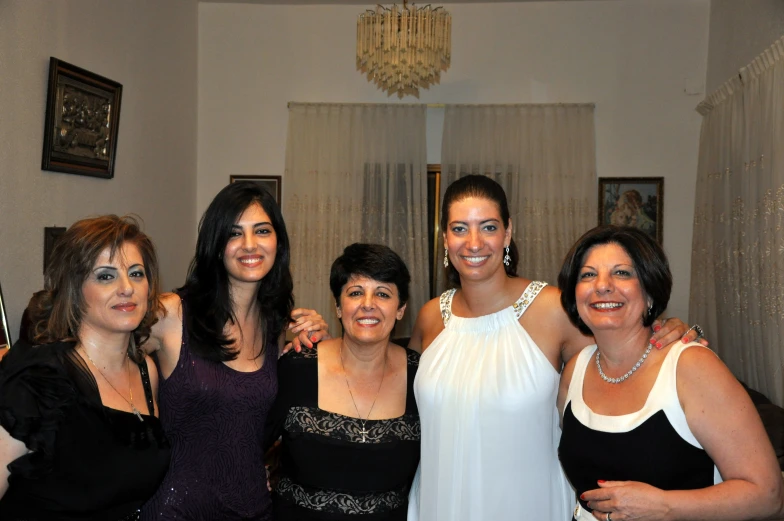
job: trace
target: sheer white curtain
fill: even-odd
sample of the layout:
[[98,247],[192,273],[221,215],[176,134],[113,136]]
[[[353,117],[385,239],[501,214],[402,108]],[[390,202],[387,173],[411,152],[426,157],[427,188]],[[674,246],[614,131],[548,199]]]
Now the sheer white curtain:
[[291,240],[292,262],[296,304],[317,309],[328,320],[333,336],[341,333],[334,311],[334,301],[329,288],[330,266],[346,246],[355,242],[382,243],[396,251],[406,263],[412,277],[407,314],[394,332],[394,336],[408,336],[418,311],[428,296],[426,132],[425,127],[426,107],[422,105],[301,104],[290,103],[283,210]]
[[[593,105],[483,105],[479,106],[449,105],[445,107],[444,134],[442,146],[442,173],[441,196],[452,181],[467,174],[483,174],[491,177],[504,187],[509,202],[514,238],[520,253],[518,274],[525,277],[555,283],[564,256],[579,236],[597,224],[597,187]],[[445,286],[445,273],[439,269],[438,287],[441,291]],[[443,253],[443,238],[439,236],[439,252]]]
[[695,210],[691,276],[690,319],[702,325],[717,352],[737,377],[767,395],[778,405],[784,405],[784,380],[782,376],[784,325],[784,62],[784,39],[781,39],[698,106],[697,110],[704,116],[701,130]]

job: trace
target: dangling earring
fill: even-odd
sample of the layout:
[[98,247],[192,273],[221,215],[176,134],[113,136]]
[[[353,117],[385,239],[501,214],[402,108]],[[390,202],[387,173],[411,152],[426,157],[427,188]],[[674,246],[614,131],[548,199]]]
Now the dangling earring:
[[448,250],[446,246],[445,247],[445,251],[443,263],[445,269],[446,268],[449,266],[448,254]]
[[505,248],[505,255],[503,259],[503,262],[506,267],[510,266],[511,262],[511,258],[509,254],[510,250],[510,246],[508,244]]
[[653,318],[651,317],[652,313],[652,308],[653,304],[651,303],[650,303],[647,310],[647,314],[648,318]]
[[336,306],[336,314],[338,319],[341,319],[342,317],[342,313],[340,307]]

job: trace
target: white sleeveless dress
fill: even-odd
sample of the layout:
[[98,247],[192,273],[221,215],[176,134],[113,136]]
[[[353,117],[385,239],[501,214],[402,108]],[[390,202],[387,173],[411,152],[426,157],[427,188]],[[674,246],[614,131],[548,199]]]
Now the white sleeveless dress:
[[516,521],[527,519],[542,521],[568,521],[575,496],[561,469],[557,454],[560,432],[556,400],[560,376],[518,321],[546,283],[533,281],[513,306],[492,314],[475,318],[462,318],[451,314],[451,303],[455,290],[446,291],[440,298],[445,328],[422,355],[414,386],[421,422],[421,462],[411,490],[408,521]]

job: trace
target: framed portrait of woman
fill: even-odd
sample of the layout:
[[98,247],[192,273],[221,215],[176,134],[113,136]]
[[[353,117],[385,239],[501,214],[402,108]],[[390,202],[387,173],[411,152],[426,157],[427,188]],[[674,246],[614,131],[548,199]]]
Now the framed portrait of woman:
[[623,226],[631,226],[642,230],[649,234],[661,244],[662,240],[663,220],[663,177],[599,178],[598,209],[599,225],[609,224]]

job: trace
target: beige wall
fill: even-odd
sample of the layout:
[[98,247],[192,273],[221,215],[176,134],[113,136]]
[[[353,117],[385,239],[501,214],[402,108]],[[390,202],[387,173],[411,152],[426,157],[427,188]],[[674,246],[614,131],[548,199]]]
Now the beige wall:
[[710,11],[710,29],[707,80],[707,92],[711,93],[731,77],[738,74],[738,70],[749,63],[784,34],[784,0],[712,0]]
[[[195,240],[195,183],[197,123],[196,106],[198,8],[195,0],[0,0],[0,208],[0,281],[7,305],[12,335],[16,339],[21,314],[32,292],[42,288],[43,227],[65,226],[82,217],[105,213],[138,213],[159,249],[164,287],[169,288],[182,283]],[[115,179],[109,180],[42,171],[40,167],[48,68],[50,55],[123,83]]]
[[[709,0],[626,0],[622,1],[540,2],[482,4],[445,4],[453,15],[453,56],[451,68],[443,75],[441,84],[423,92],[419,101],[429,103],[595,102],[598,176],[665,176],[665,212],[664,245],[670,256],[675,278],[670,313],[687,318],[694,191],[700,119],[694,108],[704,95],[708,40]],[[356,5],[298,6],[201,3],[199,7],[199,143],[197,211],[203,211],[214,193],[234,174],[283,174],[289,101],[386,103],[398,101],[378,91],[355,68],[355,18],[365,7]],[[432,108],[428,113],[428,162],[440,162],[441,112]],[[298,304],[308,305],[307,295],[297,295]]]

